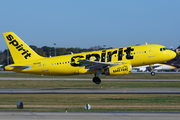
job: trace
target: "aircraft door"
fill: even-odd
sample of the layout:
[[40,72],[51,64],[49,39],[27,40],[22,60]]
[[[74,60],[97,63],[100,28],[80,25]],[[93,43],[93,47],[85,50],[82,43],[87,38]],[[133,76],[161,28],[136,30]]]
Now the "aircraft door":
[[48,69],[47,60],[43,60],[41,63],[42,69],[42,71],[48,71]]
[[148,49],[149,58],[150,57],[154,57],[154,53],[153,46],[149,46]]

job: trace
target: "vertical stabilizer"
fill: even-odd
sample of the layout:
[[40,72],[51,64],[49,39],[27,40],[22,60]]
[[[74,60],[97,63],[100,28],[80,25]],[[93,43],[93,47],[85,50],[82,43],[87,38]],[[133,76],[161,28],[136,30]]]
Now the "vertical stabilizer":
[[35,52],[25,43],[14,33],[12,32],[5,32],[7,33],[3,33],[5,39],[8,47],[10,51],[12,57],[14,61],[14,63],[19,63],[23,62],[30,61],[42,58],[41,56],[40,56]]

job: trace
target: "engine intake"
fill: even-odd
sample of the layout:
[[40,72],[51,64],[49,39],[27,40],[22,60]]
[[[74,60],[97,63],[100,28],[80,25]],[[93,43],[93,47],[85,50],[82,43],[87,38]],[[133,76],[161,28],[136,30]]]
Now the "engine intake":
[[105,75],[122,75],[131,73],[132,66],[130,65],[132,64],[122,64],[120,65],[112,66],[105,69],[104,68]]

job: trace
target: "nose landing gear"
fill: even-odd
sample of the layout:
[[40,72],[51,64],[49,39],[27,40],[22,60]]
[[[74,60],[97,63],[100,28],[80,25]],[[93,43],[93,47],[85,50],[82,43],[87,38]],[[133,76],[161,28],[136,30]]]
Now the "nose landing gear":
[[151,74],[153,77],[155,74],[155,72],[152,71]]
[[152,65],[149,65],[149,71],[150,71],[152,76],[156,75],[155,74],[154,69]]

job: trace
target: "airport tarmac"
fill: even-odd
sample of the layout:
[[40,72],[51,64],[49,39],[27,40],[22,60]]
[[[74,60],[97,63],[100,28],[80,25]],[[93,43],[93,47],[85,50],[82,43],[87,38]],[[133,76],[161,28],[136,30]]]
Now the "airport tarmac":
[[171,120],[169,119],[178,120],[180,119],[180,113],[135,113],[137,112],[128,113],[118,112],[120,113],[112,112],[103,113],[83,112],[66,112],[68,113],[62,112],[0,112],[0,120]]
[[[31,112],[25,111],[17,111],[13,112],[7,111],[1,111],[0,114],[0,120],[60,120],[94,120],[126,120],[170,120],[168,119],[179,120],[180,118],[180,113],[144,113],[130,112],[132,113],[116,112],[105,112],[107,113],[102,112],[98,113],[92,112],[64,112],[39,112],[29,111]],[[34,88],[30,89],[16,88],[0,88],[0,94],[180,94],[180,89],[176,88],[128,88],[116,89],[112,89],[98,88],[100,89],[94,88],[76,88],[78,89],[70,88]],[[90,79],[84,79],[62,78],[15,78],[3,77],[5,78],[0,78],[0,80],[43,80],[60,80],[89,81],[93,81]],[[155,81],[159,82],[160,81],[164,81],[168,82],[169,81],[173,82],[180,81],[180,80],[164,80],[166,79],[157,80],[151,79],[153,80],[131,79],[102,79],[102,81]]]
[[180,89],[178,88],[129,88],[115,89],[91,88],[0,88],[0,94],[180,94]]
[[[57,81],[92,81],[92,79],[76,78],[24,78],[8,77],[0,77],[0,80],[18,80],[33,81],[48,81],[52,80]],[[169,79],[102,79],[102,83],[104,81],[120,81],[125,82],[123,81],[134,82],[145,82],[143,81],[150,82],[180,82],[180,79],[171,79],[173,80]]]

